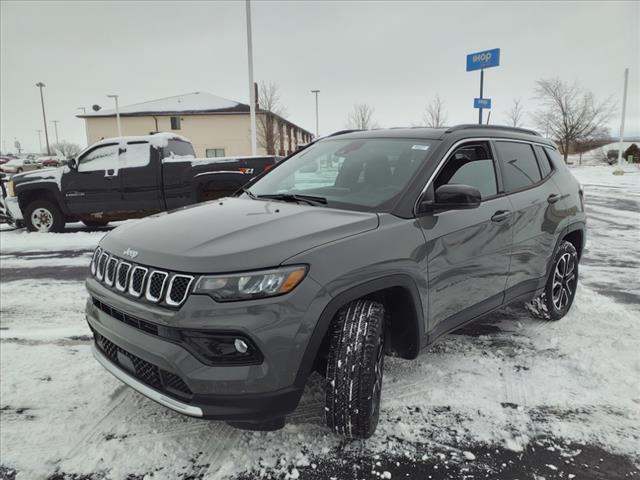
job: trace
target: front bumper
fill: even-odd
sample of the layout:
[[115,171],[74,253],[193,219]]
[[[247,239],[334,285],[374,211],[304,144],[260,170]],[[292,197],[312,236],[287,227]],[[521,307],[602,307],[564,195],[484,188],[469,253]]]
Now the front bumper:
[[23,220],[23,215],[21,211],[19,205],[17,196],[8,196],[4,198],[4,202],[6,206],[9,213],[14,221],[19,220]]
[[[97,359],[109,372],[139,392],[166,407],[187,415],[205,418],[243,422],[263,422],[283,417],[295,410],[304,389],[304,383],[297,382],[303,355],[323,306],[324,298],[314,301],[319,292],[318,285],[312,281],[302,284],[287,297],[297,308],[286,305],[286,298],[247,302],[247,306],[239,304],[218,304],[208,297],[193,295],[178,312],[132,300],[105,287],[94,279],[88,278],[87,287],[92,297],[87,303],[86,318],[97,340],[93,350]],[[265,357],[260,364],[242,365],[206,365],[184,345],[140,329],[112,316],[95,305],[95,300],[159,327],[177,329],[205,329],[213,333],[232,330],[244,335],[253,341]],[[166,374],[179,377],[188,388],[177,391],[167,388],[164,382],[149,382],[138,374],[137,364],[142,364],[145,372],[150,368],[157,369],[156,377],[162,380]],[[135,370],[128,360],[114,355],[112,348],[131,358],[136,365]],[[103,348],[102,338],[108,340],[110,356]],[[301,303],[308,305],[306,313]]]

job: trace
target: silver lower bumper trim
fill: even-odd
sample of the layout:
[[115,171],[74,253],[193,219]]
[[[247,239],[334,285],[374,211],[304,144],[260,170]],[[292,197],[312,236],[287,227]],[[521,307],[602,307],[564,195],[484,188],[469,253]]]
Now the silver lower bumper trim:
[[169,397],[149,387],[121,369],[113,364],[94,344],[92,347],[92,352],[95,358],[104,368],[121,381],[135,390],[154,401],[166,407],[186,415],[197,417],[203,417],[203,411],[198,407],[189,405]]

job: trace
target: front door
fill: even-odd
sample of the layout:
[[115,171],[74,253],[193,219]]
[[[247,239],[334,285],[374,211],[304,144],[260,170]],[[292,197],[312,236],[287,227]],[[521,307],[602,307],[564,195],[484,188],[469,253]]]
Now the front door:
[[159,172],[159,166],[160,162],[158,150],[145,141],[129,141],[126,146],[126,150],[121,151],[119,173],[121,180],[123,203],[123,208],[128,216],[145,216],[162,210],[162,182]]
[[483,199],[478,209],[437,211],[419,219],[427,242],[429,306],[429,328],[434,338],[452,329],[468,320],[499,306],[503,301],[505,285],[509,270],[509,260],[512,243],[511,216],[511,203],[501,192],[496,166],[489,143],[485,141],[474,141],[462,145],[451,154],[427,190],[427,195],[433,196],[439,186],[447,184],[462,184],[477,187]]
[[102,212],[106,213],[115,211],[122,207],[120,180],[118,173],[118,151],[119,147],[117,143],[111,143],[98,146],[82,154],[77,160],[77,166],[62,175],[61,182],[61,190],[70,211],[76,215],[82,215]]

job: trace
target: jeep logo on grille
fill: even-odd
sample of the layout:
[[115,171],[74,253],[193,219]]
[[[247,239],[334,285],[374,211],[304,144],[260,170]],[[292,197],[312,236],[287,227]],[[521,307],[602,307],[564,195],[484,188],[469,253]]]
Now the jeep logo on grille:
[[139,252],[130,248],[127,248],[123,253],[124,256],[127,256],[133,259],[138,256]]

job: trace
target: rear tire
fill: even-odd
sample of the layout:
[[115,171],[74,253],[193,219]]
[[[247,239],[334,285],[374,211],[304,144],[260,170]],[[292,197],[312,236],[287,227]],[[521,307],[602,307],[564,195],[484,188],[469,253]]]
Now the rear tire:
[[28,205],[24,213],[24,222],[28,230],[32,232],[60,232],[64,229],[65,221],[64,217],[57,205],[47,200],[36,200]]
[[384,307],[381,303],[367,299],[361,299],[352,302],[339,311],[333,321],[330,340],[326,379],[326,423],[333,431],[349,438],[368,438],[374,433],[378,423],[384,361]]
[[536,317],[546,320],[556,321],[564,317],[571,307],[576,293],[578,278],[578,256],[574,245],[567,241],[563,241],[555,255],[543,293],[527,305],[527,309]]
[[86,226],[90,228],[95,228],[107,226],[109,222],[107,221],[100,221],[86,220],[88,221],[83,220],[82,223]]

